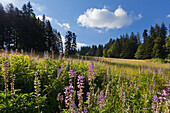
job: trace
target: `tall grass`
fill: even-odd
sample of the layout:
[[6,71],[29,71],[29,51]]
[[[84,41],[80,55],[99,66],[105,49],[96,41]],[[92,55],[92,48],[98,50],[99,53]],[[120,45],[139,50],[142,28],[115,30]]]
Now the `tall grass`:
[[[146,63],[145,65],[136,63],[132,60],[127,60],[116,59],[111,59],[95,58],[91,59],[85,58],[74,59],[70,58],[55,58],[54,54],[50,54],[45,52],[43,57],[38,57],[34,54],[32,52],[26,55],[22,52],[15,51],[14,53],[12,50],[10,55],[6,50],[1,54],[0,61],[0,79],[1,83],[0,88],[0,108],[1,112],[41,112],[45,113],[56,112],[68,112],[75,113],[79,112],[83,113],[96,113],[100,112],[107,113],[125,113],[123,112],[133,113],[144,112],[142,113],[151,112],[155,113],[162,112],[169,113],[170,102],[169,98],[170,88],[170,78],[168,70],[164,70],[164,67],[160,68],[156,67],[151,67],[155,65],[150,65]],[[134,62],[131,64],[128,62]]]

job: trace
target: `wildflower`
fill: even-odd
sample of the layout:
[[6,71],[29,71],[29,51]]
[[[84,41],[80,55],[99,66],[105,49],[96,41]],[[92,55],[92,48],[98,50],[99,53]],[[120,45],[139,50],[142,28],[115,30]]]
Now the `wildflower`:
[[21,49],[21,54],[23,54],[23,49]]
[[34,84],[35,92],[35,96],[37,99],[37,104],[36,108],[38,108],[38,112],[40,112],[39,105],[39,100],[40,92],[39,94],[40,90],[40,80],[38,80],[38,73],[36,71],[35,74]]
[[157,113],[158,112],[159,104],[158,98],[156,94],[153,98],[152,103],[152,111],[153,113]]
[[99,97],[99,105],[101,109],[105,106],[105,96],[103,92],[104,91],[100,91],[100,94],[98,95]]
[[122,99],[123,93],[123,89],[121,88],[120,87],[119,92],[120,104]]
[[73,72],[73,70],[70,70],[69,73],[69,77],[71,78],[76,77],[76,72]]
[[70,112],[72,113],[76,112],[75,111],[76,106],[73,98],[74,98],[74,92],[72,84],[69,85],[71,86],[66,86],[65,89],[65,93],[64,91],[65,97],[65,103],[66,107],[69,107],[70,108]]
[[10,66],[8,61],[3,61],[3,65],[4,73],[3,75],[4,79],[5,90],[4,91],[5,93],[8,92],[8,69]]
[[147,112],[147,108],[143,108],[143,113],[146,113]]
[[84,83],[84,76],[79,75],[77,80],[77,84],[79,89],[79,91],[77,91],[77,93],[79,101],[79,106],[78,104],[80,111],[81,113],[82,111],[82,107],[83,101],[82,94],[83,96],[83,91],[84,85],[83,87]]
[[157,75],[158,73],[158,71],[156,67],[154,70],[154,75]]
[[86,107],[84,107],[84,113],[87,113],[88,111]]
[[57,101],[60,103],[59,106],[60,112],[62,110],[61,107],[63,100],[63,94],[62,96],[60,92],[57,97]]
[[13,74],[12,73],[10,77],[12,78],[11,87],[11,97],[13,98],[15,94],[14,83],[15,79],[15,75]]
[[65,93],[64,91],[65,97],[65,104],[67,108],[69,105],[69,92],[68,91],[69,87],[67,85],[65,88]]
[[92,84],[91,82],[93,82],[91,81],[95,79],[94,64],[92,61],[89,65],[89,75],[88,78],[90,87]]

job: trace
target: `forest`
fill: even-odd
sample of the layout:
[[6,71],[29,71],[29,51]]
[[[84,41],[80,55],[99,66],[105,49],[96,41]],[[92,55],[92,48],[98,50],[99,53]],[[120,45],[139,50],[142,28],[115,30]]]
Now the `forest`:
[[[1,49],[7,48],[8,50],[15,49],[27,51],[35,50],[37,52],[41,52],[45,51],[54,52],[57,54],[64,52],[66,56],[73,55],[77,53],[84,56],[92,56],[105,57],[114,58],[143,59],[160,58],[164,59],[166,58],[170,58],[170,36],[167,36],[168,29],[163,22],[160,27],[157,23],[155,27],[151,26],[150,30],[144,29],[144,32],[142,34],[142,40],[139,33],[135,34],[132,31],[130,35],[126,34],[128,33],[122,35],[118,38],[114,39],[110,39],[108,43],[104,45],[99,44],[98,46],[96,45],[82,47],[77,52],[77,46],[76,41],[77,35],[71,31],[67,31],[65,37],[65,42],[63,42],[61,35],[57,30],[52,28],[50,21],[46,19],[45,15],[43,15],[43,19],[41,20],[37,18],[30,3],[24,4],[21,11],[17,8],[10,4],[5,9],[1,4],[0,7],[0,46]],[[64,46],[65,44],[65,48],[63,48]]]
[[141,59],[161,58],[163,58],[161,59],[170,58],[170,34],[168,37],[167,34],[167,28],[163,22],[161,26],[160,27],[157,23],[154,28],[152,25],[151,27],[148,34],[148,29],[144,29],[144,31],[142,35],[143,40],[141,41],[140,35],[139,32],[135,35],[132,31],[130,35],[130,37],[128,34],[122,35],[118,38],[114,39],[110,39],[108,43],[104,46],[102,45],[98,45],[98,48],[96,45],[92,45],[92,47],[89,46],[83,47],[78,51],[80,55],[92,56],[105,57],[116,58]]
[[30,2],[28,4],[24,4],[21,11],[20,10],[12,5],[14,4],[9,4],[6,8],[6,10],[3,9],[5,9],[0,3],[0,48],[2,49],[7,48],[8,50],[15,49],[21,50],[22,49],[25,51],[31,51],[31,49],[35,50],[36,52],[51,51],[55,51],[55,53],[58,53],[63,51],[63,44],[61,34],[55,29],[53,29],[49,20],[46,20],[45,15],[43,15],[43,19],[41,21],[40,19],[36,17],[35,13],[34,13],[31,5]]

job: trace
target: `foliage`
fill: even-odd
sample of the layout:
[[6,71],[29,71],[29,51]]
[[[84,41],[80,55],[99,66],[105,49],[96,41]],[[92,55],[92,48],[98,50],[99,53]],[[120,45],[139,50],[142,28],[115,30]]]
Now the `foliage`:
[[[156,110],[160,112],[165,112],[168,108],[169,102],[169,89],[167,89],[169,86],[169,76],[164,74],[164,70],[149,67],[145,72],[141,67],[138,74],[128,73],[124,71],[116,69],[114,70],[109,67],[103,65],[101,61],[92,61],[88,62],[83,60],[80,61],[64,59],[66,60],[55,60],[51,59],[47,53],[44,57],[39,60],[31,56],[25,56],[21,54],[16,53],[10,54],[5,54],[8,52],[3,52],[5,53],[1,53],[0,62],[1,66],[0,71],[0,79],[1,83],[0,92],[0,110],[5,113],[14,112],[41,112],[45,113],[54,112],[86,112],[143,112],[145,111],[152,112]],[[157,104],[158,102],[159,106],[155,108],[154,104]],[[12,93],[13,88],[15,89],[13,97]],[[14,79],[12,77],[11,79],[12,75],[16,75]],[[153,100],[157,98],[157,101]]]
[[12,5],[14,4],[9,4],[5,9],[0,3],[0,47],[1,49],[8,48],[8,50],[13,49],[17,49],[21,50],[22,49],[25,51],[29,51],[33,49],[34,50],[40,52],[46,51],[48,50],[49,52],[53,50],[55,53],[59,53],[63,48],[62,41],[60,33],[53,29],[50,22],[46,20],[45,15],[43,15],[42,19],[39,17],[37,18],[29,1],[28,4],[24,4],[22,7],[22,11],[17,8]]
[[[128,34],[122,35],[118,38],[116,40],[110,39],[108,43],[104,46],[103,50],[98,46],[94,45],[91,47],[81,47],[81,49],[79,52],[80,55],[93,56],[99,56],[98,54],[100,50],[100,53],[103,52],[103,55],[101,55],[105,57],[116,58],[123,58],[134,59],[132,58],[141,59],[162,58],[169,58],[170,54],[168,43],[169,41],[169,37],[165,36],[167,35],[167,29],[164,23],[162,23],[161,26],[161,28],[157,23],[154,28],[152,25],[150,29],[150,34],[148,34],[148,30],[146,28],[144,31],[142,35],[143,36],[143,40],[141,44],[140,36],[141,35],[137,32],[136,36],[132,31],[130,36],[130,38]],[[98,52],[96,55],[96,51]]]

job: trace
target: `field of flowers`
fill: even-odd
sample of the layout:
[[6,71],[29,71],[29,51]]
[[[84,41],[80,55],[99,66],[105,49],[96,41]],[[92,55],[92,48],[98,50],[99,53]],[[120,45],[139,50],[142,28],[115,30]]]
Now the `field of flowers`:
[[134,74],[132,71],[128,71],[126,67],[122,68],[113,67],[112,65],[106,64],[98,60],[94,60],[88,61],[79,59],[69,59],[60,57],[54,60],[54,54],[49,55],[46,51],[43,58],[35,57],[31,53],[27,55],[23,55],[23,51],[20,53],[11,51],[11,53],[7,53],[7,51],[3,51],[0,56],[0,112],[5,113],[51,113],[61,112],[68,113],[137,113],[151,113],[149,112],[158,113],[169,113],[170,105],[170,99],[169,95],[170,91],[170,76],[164,73],[164,68],[159,68],[161,69],[149,67],[147,69],[139,68],[137,73]]

